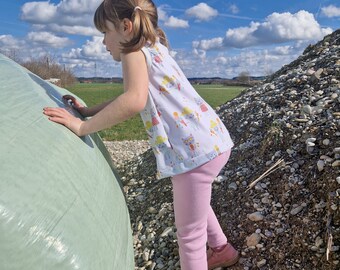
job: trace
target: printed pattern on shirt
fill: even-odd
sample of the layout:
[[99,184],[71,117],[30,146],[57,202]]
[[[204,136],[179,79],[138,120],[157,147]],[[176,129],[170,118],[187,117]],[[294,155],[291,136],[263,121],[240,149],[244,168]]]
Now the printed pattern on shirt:
[[147,45],[142,50],[144,54],[148,54],[146,59],[151,59],[151,63],[149,63],[149,93],[147,103],[145,109],[140,113],[151,145],[155,154],[157,163],[157,178],[163,178],[186,172],[195,168],[211,160],[232,147],[233,143],[226,128],[214,110],[199,95],[189,82],[175,61],[170,55],[168,49],[158,42],[153,46]]

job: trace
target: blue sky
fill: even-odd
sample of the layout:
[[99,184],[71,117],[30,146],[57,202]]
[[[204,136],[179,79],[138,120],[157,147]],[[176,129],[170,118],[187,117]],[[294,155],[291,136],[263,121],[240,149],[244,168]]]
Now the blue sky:
[[[188,77],[216,77],[231,78],[247,71],[250,75],[257,76],[270,74],[298,57],[309,44],[313,44],[340,27],[340,0],[287,0],[281,1],[257,0],[221,1],[213,0],[201,1],[155,0],[159,15],[159,25],[166,33],[170,42],[172,55],[178,62]],[[77,76],[96,76],[112,77],[121,76],[121,65],[114,62],[102,43],[103,36],[93,27],[93,13],[102,0],[62,0],[36,1],[14,0],[10,1],[0,0],[0,52],[25,60],[42,57],[47,54],[55,60],[71,70]]]

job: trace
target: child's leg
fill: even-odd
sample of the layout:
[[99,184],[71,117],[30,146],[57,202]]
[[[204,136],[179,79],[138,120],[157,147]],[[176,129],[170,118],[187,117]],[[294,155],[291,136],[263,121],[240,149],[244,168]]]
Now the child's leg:
[[227,238],[223,232],[221,227],[218,221],[212,208],[210,207],[208,215],[207,230],[207,238],[208,246],[214,248],[222,246],[226,244],[227,244]]
[[[172,181],[173,185],[175,221],[177,230],[181,266],[181,270],[205,270],[209,267],[207,265],[206,248],[207,236],[208,218],[211,214],[212,210],[210,206],[211,192],[211,187],[213,180],[226,163],[230,154],[230,151],[219,156],[213,160],[191,171],[173,177]],[[219,233],[213,232],[216,229],[216,225],[209,225],[209,232],[217,239],[221,239],[225,237],[221,229],[218,229]],[[217,236],[221,232],[223,236]]]

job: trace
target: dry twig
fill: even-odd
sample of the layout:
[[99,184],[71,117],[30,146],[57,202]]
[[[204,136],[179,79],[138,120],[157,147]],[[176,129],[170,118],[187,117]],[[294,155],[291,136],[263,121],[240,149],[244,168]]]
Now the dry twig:
[[266,177],[278,169],[286,165],[286,162],[285,164],[284,159],[280,159],[272,166],[260,176],[255,180],[251,183],[249,185],[247,190],[246,191],[250,190],[253,187],[262,179]]

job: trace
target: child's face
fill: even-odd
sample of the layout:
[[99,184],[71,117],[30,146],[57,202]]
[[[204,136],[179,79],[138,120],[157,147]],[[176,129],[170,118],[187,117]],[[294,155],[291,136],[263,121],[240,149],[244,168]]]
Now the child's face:
[[107,30],[104,34],[103,44],[106,46],[107,51],[109,51],[115,61],[121,61],[121,55],[120,57],[121,51],[121,44],[119,43],[126,41],[125,37],[124,36],[124,32],[122,28],[122,24],[119,24],[119,26],[117,30],[114,25],[114,24],[108,21],[106,22],[107,26]]

